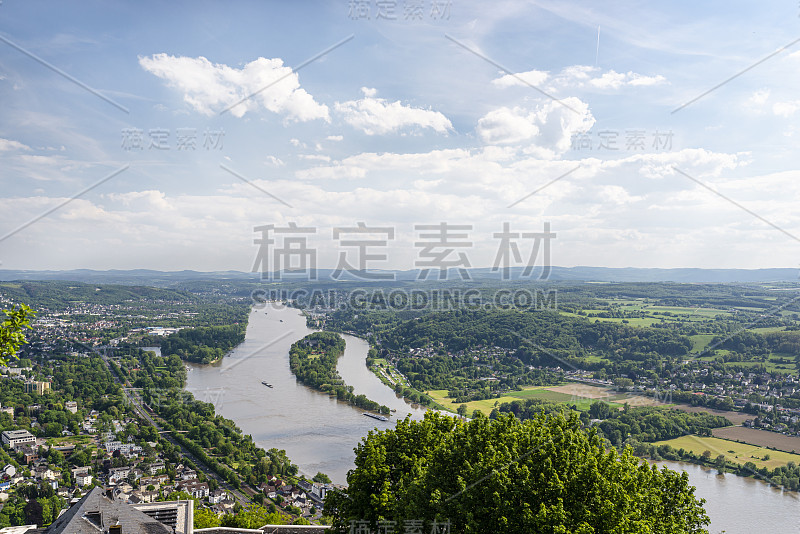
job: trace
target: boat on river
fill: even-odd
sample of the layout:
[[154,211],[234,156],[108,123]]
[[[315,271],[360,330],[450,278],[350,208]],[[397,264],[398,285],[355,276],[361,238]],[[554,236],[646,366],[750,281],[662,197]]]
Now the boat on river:
[[262,381],[261,383],[266,386],[270,388],[273,388],[273,386],[265,381]]
[[387,422],[389,419],[383,415],[379,415],[367,412],[364,412],[362,415],[370,417],[374,419]]

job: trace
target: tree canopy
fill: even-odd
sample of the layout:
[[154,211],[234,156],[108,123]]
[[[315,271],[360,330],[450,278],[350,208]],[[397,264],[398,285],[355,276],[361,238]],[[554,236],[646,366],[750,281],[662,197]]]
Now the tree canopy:
[[8,359],[15,356],[20,347],[27,342],[24,333],[24,329],[30,329],[30,319],[36,314],[31,308],[24,304],[21,304],[14,308],[2,310],[6,317],[0,324],[0,365],[8,365]]
[[702,500],[697,499],[686,475],[648,465],[632,455],[629,451],[606,450],[599,435],[582,429],[577,415],[543,414],[524,422],[504,413],[493,420],[481,416],[467,423],[430,411],[420,422],[406,418],[393,429],[369,432],[356,449],[356,468],[348,474],[348,492],[334,492],[326,499],[325,514],[333,518],[334,532],[348,532],[352,525],[369,524],[372,529],[389,522],[405,526],[421,520],[427,526],[449,523],[453,533],[515,532],[560,533],[700,533],[708,522]]

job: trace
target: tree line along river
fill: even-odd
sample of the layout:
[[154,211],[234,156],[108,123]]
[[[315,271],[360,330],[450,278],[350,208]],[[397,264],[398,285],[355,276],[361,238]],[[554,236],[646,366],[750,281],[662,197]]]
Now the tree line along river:
[[[372,428],[390,428],[393,424],[363,416],[363,411],[299,384],[289,369],[288,351],[292,344],[313,331],[306,326],[305,318],[297,309],[271,305],[263,309],[251,310],[245,341],[219,363],[212,365],[189,365],[186,387],[197,399],[213,403],[218,413],[232,420],[261,447],[284,449],[303,474],[312,476],[319,471],[327,473],[335,483],[346,483],[346,472],[354,467],[354,448]],[[800,532],[800,494],[782,491],[760,481],[729,474],[722,475],[696,465],[676,462],[657,462],[673,469],[687,471],[698,496],[707,499],[706,508],[711,519],[710,532]],[[354,386],[354,391],[393,409],[391,421],[410,414],[414,418],[422,418],[425,409],[409,404],[381,382],[366,366],[367,341],[345,334],[346,348],[337,369],[347,385]],[[263,385],[262,381],[272,384],[272,389]]]

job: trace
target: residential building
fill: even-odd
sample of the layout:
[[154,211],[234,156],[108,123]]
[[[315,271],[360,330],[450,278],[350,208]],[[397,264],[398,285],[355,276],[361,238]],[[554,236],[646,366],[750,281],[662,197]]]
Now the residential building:
[[163,461],[156,461],[151,464],[149,468],[149,474],[154,475],[159,471],[165,469],[165,465]]
[[169,526],[154,519],[150,516],[123,502],[106,497],[100,488],[96,487],[62,514],[45,530],[45,534],[96,534],[100,533],[121,534],[173,534],[173,529]]
[[200,482],[195,479],[192,480],[182,481],[176,486],[180,490],[185,491],[195,498],[201,499],[209,496],[209,488],[208,484],[204,482]]
[[228,498],[228,494],[224,490],[218,489],[210,493],[208,497],[209,503],[215,504],[220,503]]
[[24,387],[25,385],[25,393],[36,393],[39,395],[44,395],[45,393],[50,391],[50,387],[51,383],[48,381],[26,381]]

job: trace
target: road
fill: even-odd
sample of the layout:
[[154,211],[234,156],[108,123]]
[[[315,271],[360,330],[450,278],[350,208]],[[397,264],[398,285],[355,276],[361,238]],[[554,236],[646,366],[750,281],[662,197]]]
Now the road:
[[220,486],[224,488],[229,494],[233,496],[244,506],[252,500],[242,492],[234,488],[225,480],[213,471],[178,442],[156,422],[144,408],[136,390],[128,387],[114,371],[110,365],[107,357],[104,353],[100,355],[117,383],[122,386],[122,390],[126,398],[134,408],[140,418],[155,428],[159,435],[181,451],[182,455],[188,458],[200,469],[204,472],[207,477],[217,480]]

